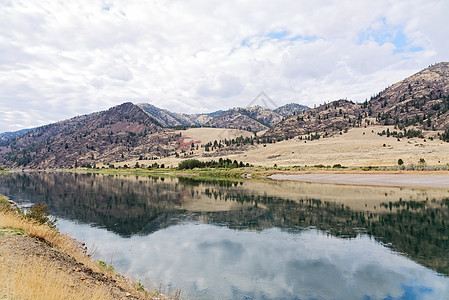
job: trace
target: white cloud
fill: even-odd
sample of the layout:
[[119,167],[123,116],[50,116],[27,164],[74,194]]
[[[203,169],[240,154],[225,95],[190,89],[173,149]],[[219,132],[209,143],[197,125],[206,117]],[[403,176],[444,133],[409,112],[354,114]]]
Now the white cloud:
[[227,74],[220,74],[215,80],[211,81],[206,79],[200,83],[197,91],[199,96],[210,97],[214,97],[227,98],[239,95],[244,88],[242,84],[238,78],[234,76]]
[[[449,46],[445,12],[449,10],[449,2],[441,0],[388,1],[341,1],[331,0],[318,2],[285,0],[279,1],[238,2],[234,1],[199,1],[191,2],[171,0],[163,1],[83,1],[67,2],[22,0],[0,3],[0,111],[21,111],[25,113],[22,120],[9,121],[5,118],[0,121],[0,132],[40,124],[35,120],[41,120],[45,123],[107,108],[125,101],[141,102],[145,101],[175,111],[195,112],[228,108],[234,106],[245,106],[263,90],[279,105],[295,100],[300,103],[311,105],[344,97],[358,101],[362,101],[387,86],[435,62],[447,60]],[[402,33],[401,40],[395,37]]]

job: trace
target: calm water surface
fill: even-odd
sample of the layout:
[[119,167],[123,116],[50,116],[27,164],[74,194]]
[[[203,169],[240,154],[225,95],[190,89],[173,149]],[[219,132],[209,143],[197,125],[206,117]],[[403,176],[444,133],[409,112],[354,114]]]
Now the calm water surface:
[[118,271],[154,285],[161,283],[165,291],[181,288],[185,297],[196,299],[449,299],[449,191],[441,189],[413,189],[358,187],[287,182],[217,181],[183,178],[121,176],[63,173],[14,173],[0,178],[0,192],[23,205],[44,201],[59,220],[59,228],[87,244],[90,249],[95,249],[98,258],[114,265]]

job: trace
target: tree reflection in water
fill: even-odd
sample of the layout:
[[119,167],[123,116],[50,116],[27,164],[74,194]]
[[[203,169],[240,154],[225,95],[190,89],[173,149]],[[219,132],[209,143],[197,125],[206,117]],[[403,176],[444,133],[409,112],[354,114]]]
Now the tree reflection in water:
[[417,190],[393,188],[367,188],[284,182],[260,182],[248,181],[204,180],[197,178],[151,177],[102,175],[96,174],[31,172],[10,174],[0,179],[0,192],[20,203],[31,202],[45,202],[55,216],[104,228],[125,237],[136,235],[145,235],[182,222],[191,221],[213,224],[239,230],[247,229],[259,231],[274,227],[289,231],[300,231],[306,228],[314,227],[331,235],[346,238],[353,238],[363,232],[391,248],[406,255],[415,261],[440,273],[449,275],[449,225],[449,193],[444,190]]

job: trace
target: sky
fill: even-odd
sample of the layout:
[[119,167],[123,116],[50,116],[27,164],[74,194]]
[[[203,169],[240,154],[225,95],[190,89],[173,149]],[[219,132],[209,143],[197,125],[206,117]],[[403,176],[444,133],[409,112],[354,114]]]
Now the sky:
[[449,1],[445,0],[367,0],[348,1],[342,0],[280,0],[276,1],[198,0],[193,1],[181,0],[84,0],[70,1],[0,0],[0,132],[12,131],[44,125],[76,116],[106,109],[124,102],[149,103],[172,111],[189,113],[208,112],[259,103],[256,97],[263,91],[277,107],[292,102],[313,106],[343,98],[357,102],[361,102],[391,85],[434,63],[449,60],[449,28],[448,23]]

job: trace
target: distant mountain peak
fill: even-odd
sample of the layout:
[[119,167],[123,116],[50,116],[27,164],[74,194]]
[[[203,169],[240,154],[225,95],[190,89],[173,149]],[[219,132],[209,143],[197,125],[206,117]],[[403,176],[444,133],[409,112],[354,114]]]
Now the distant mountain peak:
[[150,116],[156,120],[163,127],[190,126],[201,126],[225,128],[244,129],[250,128],[253,131],[257,131],[264,130],[275,125],[285,117],[299,111],[303,111],[310,108],[297,104],[289,104],[288,109],[282,110],[284,106],[274,110],[257,105],[249,107],[236,107],[223,111],[218,111],[210,113],[184,114],[171,112],[165,109],[159,108],[151,104],[146,103],[142,103],[137,105]]

